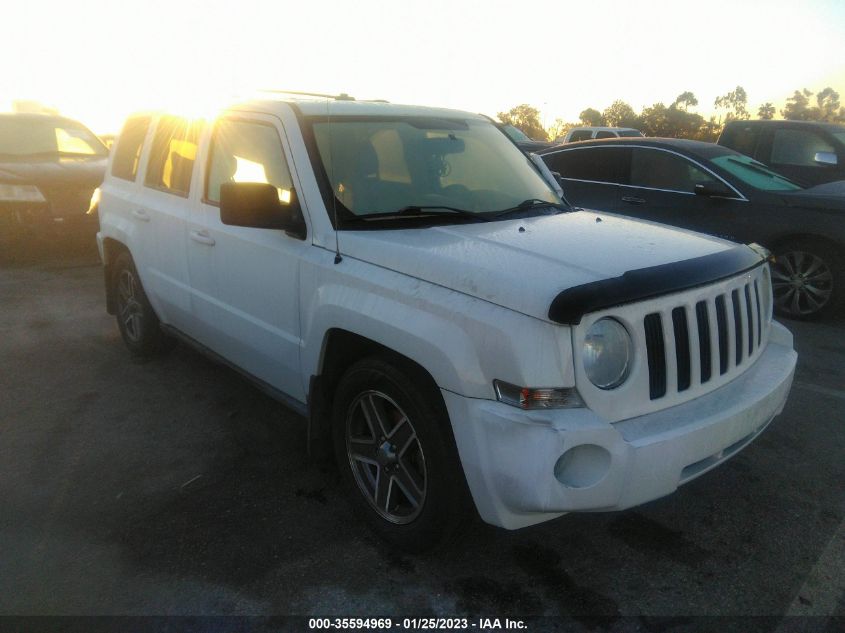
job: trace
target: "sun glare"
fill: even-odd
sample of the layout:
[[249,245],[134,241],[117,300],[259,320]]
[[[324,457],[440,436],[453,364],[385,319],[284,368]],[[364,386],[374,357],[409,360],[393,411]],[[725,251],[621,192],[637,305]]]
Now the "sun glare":
[[[358,97],[459,108],[492,115],[524,102],[538,107],[549,124],[558,117],[574,121],[585,107],[604,108],[621,98],[638,110],[659,101],[669,104],[681,91],[692,90],[701,102],[699,113],[710,114],[714,98],[742,84],[748,92],[750,110],[768,100],[779,106],[795,89],[810,88],[815,92],[828,85],[845,94],[845,4],[811,0],[798,6],[784,0],[770,0],[764,12],[758,4],[713,0],[707,4],[662,0],[646,3],[597,0],[586,10],[574,4],[541,0],[518,7],[524,23],[505,17],[515,15],[516,3],[433,0],[385,5],[375,0],[295,4],[253,0],[238,3],[150,0],[126,11],[124,4],[97,0],[33,0],[4,7],[4,35],[0,45],[0,106],[36,109],[46,106],[78,119],[98,133],[115,133],[129,112],[165,108],[199,118],[211,117],[224,102],[262,87],[349,94]],[[553,34],[539,50],[522,36],[533,19]],[[790,46],[777,46],[775,34],[790,33]],[[69,43],[67,33],[88,34]],[[576,26],[598,24],[600,29]]]

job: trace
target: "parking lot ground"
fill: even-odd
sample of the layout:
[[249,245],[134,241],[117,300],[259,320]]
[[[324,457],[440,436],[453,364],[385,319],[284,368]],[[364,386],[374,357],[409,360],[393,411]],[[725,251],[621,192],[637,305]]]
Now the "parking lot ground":
[[476,523],[466,538],[446,550],[416,557],[392,552],[352,517],[334,470],[310,463],[305,453],[305,422],[233,372],[182,346],[163,358],[145,362],[132,361],[104,307],[102,273],[91,240],[6,248],[0,263],[0,615],[316,615],[413,617],[421,615],[511,617],[568,615],[575,630],[590,630],[638,615],[643,630],[681,630],[691,616],[760,616],[758,630],[796,630],[798,620],[781,619],[787,614],[824,617],[808,620],[816,630],[840,630],[845,612],[845,530],[845,323],[790,323],[800,356],[795,384],[784,412],[757,441],[719,468],[681,488],[676,494],[622,513],[573,515],[513,533]]

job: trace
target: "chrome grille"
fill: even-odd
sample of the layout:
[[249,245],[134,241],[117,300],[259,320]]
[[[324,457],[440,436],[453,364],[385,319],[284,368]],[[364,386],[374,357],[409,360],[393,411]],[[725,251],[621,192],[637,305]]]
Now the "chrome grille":
[[693,302],[689,302],[646,314],[642,321],[646,346],[650,400],[657,400],[669,394],[681,393],[712,382],[724,382],[743,370],[753,361],[763,342],[762,314],[767,308],[761,305],[760,283],[764,283],[759,269],[751,276],[745,276],[737,281],[734,287],[723,288],[712,296]]

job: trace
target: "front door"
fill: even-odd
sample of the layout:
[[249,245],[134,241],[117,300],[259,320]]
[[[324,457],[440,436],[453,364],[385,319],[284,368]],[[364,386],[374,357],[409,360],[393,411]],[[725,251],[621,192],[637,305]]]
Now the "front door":
[[281,198],[289,197],[294,186],[290,158],[280,121],[274,117],[255,114],[237,114],[217,121],[206,142],[204,185],[201,202],[194,206],[188,228],[187,252],[192,291],[192,309],[196,322],[194,336],[203,344],[256,377],[301,402],[305,402],[305,386],[300,377],[299,263],[309,244],[280,230],[227,226],[220,221],[220,184],[228,182],[257,182],[274,184]]

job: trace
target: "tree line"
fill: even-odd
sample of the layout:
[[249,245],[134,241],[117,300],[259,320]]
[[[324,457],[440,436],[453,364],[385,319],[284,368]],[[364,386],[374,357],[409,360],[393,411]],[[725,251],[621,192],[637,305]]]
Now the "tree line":
[[[714,100],[714,105],[717,113],[708,119],[690,110],[698,105],[698,100],[691,91],[682,92],[669,106],[659,102],[636,113],[629,104],[618,99],[602,111],[589,107],[580,113],[578,122],[568,122],[558,117],[548,129],[543,126],[539,109],[527,104],[521,104],[506,112],[500,112],[497,116],[504,123],[513,125],[535,140],[560,140],[570,128],[582,126],[628,127],[638,129],[648,136],[686,138],[715,142],[726,122],[733,120],[746,120],[751,118],[747,105],[747,93],[741,85]],[[795,90],[780,113],[783,119],[845,123],[845,108],[840,103],[840,95],[829,86],[814,94],[809,89]],[[761,119],[773,119],[777,111],[772,103],[766,102],[757,109],[757,117]]]

